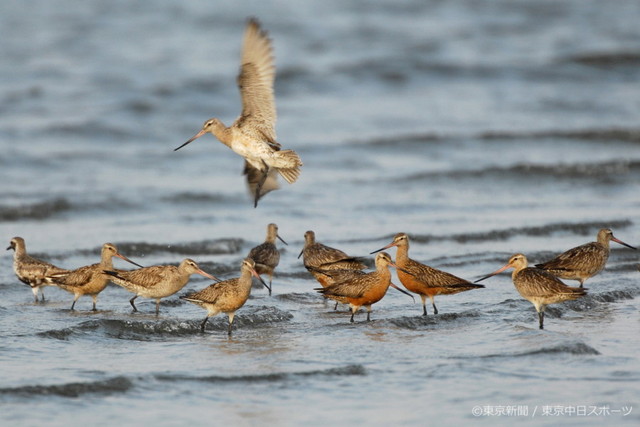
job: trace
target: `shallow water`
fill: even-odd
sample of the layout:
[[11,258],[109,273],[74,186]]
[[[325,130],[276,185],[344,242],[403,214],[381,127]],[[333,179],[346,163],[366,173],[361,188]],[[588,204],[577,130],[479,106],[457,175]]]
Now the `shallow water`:
[[[637,424],[640,419],[640,299],[638,253],[613,243],[606,271],[587,281],[588,297],[549,307],[544,331],[538,330],[534,307],[518,295],[507,274],[485,281],[486,288],[437,298],[440,315],[422,317],[420,304],[393,290],[373,308],[371,323],[359,312],[355,325],[312,290],[318,286],[297,258],[305,230],[314,230],[319,241],[360,257],[387,244],[398,231],[411,235],[411,258],[471,280],[501,267],[514,252],[524,252],[532,264],[595,238],[598,228],[610,227],[622,241],[639,246],[640,168],[640,7],[637,2],[555,1],[404,1],[375,2],[253,2],[232,6],[202,1],[169,2],[149,8],[132,2],[35,2],[27,8],[17,1],[1,4],[0,85],[0,237],[23,236],[30,253],[69,269],[97,262],[101,244],[108,241],[141,265],[176,263],[188,256],[213,275],[233,278],[249,249],[263,241],[268,222],[276,222],[285,241],[271,296],[256,286],[248,303],[237,312],[233,339],[226,338],[226,316],[211,319],[206,334],[198,332],[204,311],[173,296],[164,301],[156,318],[153,301],[137,299],[140,312],[132,314],[127,291],[111,285],[100,296],[95,314],[85,296],[70,313],[71,294],[45,287],[46,302],[35,304],[31,293],[13,276],[10,251],[0,258],[0,420],[7,425],[219,424],[402,425],[484,422],[511,424],[515,418],[538,424]],[[268,194],[254,210],[241,176],[242,160],[208,135],[176,153],[172,152],[214,114],[229,125],[240,110],[235,80],[244,21],[251,14],[261,19],[274,41],[277,71],[278,140],[298,152],[305,163],[299,182]],[[209,285],[196,275],[180,294]]]

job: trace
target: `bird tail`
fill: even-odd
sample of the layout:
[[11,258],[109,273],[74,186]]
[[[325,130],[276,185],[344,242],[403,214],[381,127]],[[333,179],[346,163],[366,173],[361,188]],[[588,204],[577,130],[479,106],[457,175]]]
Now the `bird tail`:
[[298,178],[300,174],[300,168],[303,164],[300,158],[296,152],[292,150],[282,150],[274,153],[274,156],[278,156],[278,160],[276,167],[281,176],[290,184],[294,183]]

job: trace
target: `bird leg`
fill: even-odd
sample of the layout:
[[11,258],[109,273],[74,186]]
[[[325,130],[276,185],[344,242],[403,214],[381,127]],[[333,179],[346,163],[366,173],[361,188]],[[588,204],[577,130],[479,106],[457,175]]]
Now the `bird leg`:
[[209,316],[207,316],[201,323],[200,327],[201,331],[201,332],[205,332],[205,326],[208,320]]
[[543,329],[544,312],[543,311],[539,311],[541,312],[538,312],[539,322],[539,329]]
[[156,316],[160,315],[159,314],[160,300],[161,299],[157,299],[156,302]]
[[[43,289],[40,289],[41,295],[41,301],[44,302],[45,300],[44,292]],[[36,301],[37,299],[37,294],[36,296]]]
[[138,311],[136,305],[135,307],[134,301],[138,296],[139,295],[135,295],[132,299],[129,300],[131,301],[129,301],[132,307],[133,307],[133,311],[136,312]]
[[232,333],[232,325],[234,320],[235,312],[231,313],[229,313],[229,321],[228,332],[228,336],[231,337]]
[[426,295],[422,295],[422,294],[420,295],[421,297],[423,309],[423,316],[427,316],[426,301]]
[[79,299],[80,295],[77,295],[74,299],[72,305],[70,309],[72,311],[74,311],[74,307],[77,300]]
[[255,193],[254,198],[254,208],[257,207],[258,201],[260,197],[260,193],[263,186],[267,178],[269,171],[269,166],[262,159],[262,163],[264,167],[264,171],[262,176],[258,182],[257,184]]
[[97,295],[94,295],[93,298],[93,306],[92,311],[97,311],[96,305],[97,301]]
[[370,304],[367,308],[367,320],[369,323],[370,319],[371,308]]
[[334,307],[334,311],[336,311],[338,307],[339,302],[337,300]]
[[354,307],[352,307],[352,312],[350,320],[351,323],[354,323],[354,319],[355,311],[356,311]]

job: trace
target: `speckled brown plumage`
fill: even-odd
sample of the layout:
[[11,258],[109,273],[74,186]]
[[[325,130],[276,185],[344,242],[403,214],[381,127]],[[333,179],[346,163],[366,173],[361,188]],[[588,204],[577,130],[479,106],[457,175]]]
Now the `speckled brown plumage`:
[[276,112],[274,92],[275,69],[271,42],[266,32],[262,30],[258,21],[251,18],[246,25],[241,57],[241,69],[237,81],[242,100],[242,113],[231,126],[227,127],[217,118],[207,120],[200,131],[176,150],[181,148],[207,133],[212,133],[220,141],[245,159],[245,173],[250,191],[254,196],[254,208],[262,196],[278,188],[276,171],[290,184],[297,180],[302,162],[294,150],[282,150],[275,133]]
[[272,223],[267,226],[267,232],[265,242],[251,249],[247,257],[253,259],[255,263],[255,269],[258,274],[267,274],[269,277],[269,286],[271,290],[272,279],[275,269],[279,263],[280,257],[280,253],[275,244],[276,238],[281,240],[286,245],[287,243],[278,235],[278,228],[276,224]]
[[497,274],[510,268],[514,268],[512,275],[512,280],[515,287],[522,297],[531,302],[535,307],[539,317],[539,328],[543,330],[544,312],[547,305],[576,299],[587,294],[587,289],[578,287],[569,287],[553,275],[537,268],[528,267],[528,261],[524,254],[519,253],[512,256],[507,264],[498,270],[478,280],[480,281]]
[[179,266],[169,265],[161,265],[146,267],[130,271],[106,271],[111,277],[111,281],[136,295],[130,301],[131,305],[136,312],[138,310],[133,301],[139,296],[156,300],[156,314],[159,314],[160,299],[174,294],[183,288],[188,282],[192,274],[199,274],[210,279],[217,280],[214,276],[201,270],[196,263],[196,262],[190,259],[186,259],[181,262]]
[[432,303],[434,314],[439,314],[435,302],[435,295],[449,295],[474,289],[482,288],[485,286],[475,284],[444,271],[436,269],[411,259],[408,255],[409,245],[409,236],[405,233],[399,233],[394,236],[393,241],[385,247],[378,250],[382,250],[397,246],[396,263],[399,268],[397,272],[399,278],[403,285],[410,291],[420,295],[422,301],[423,311],[423,315],[427,315],[426,302],[426,298],[429,297]]
[[362,270],[367,267],[355,257],[351,257],[341,250],[330,247],[315,241],[315,233],[310,230],[304,234],[305,240],[304,246],[298,257],[302,256],[304,265],[319,283],[324,287],[329,286],[333,281],[327,276],[319,273],[318,270]]
[[25,240],[20,237],[13,237],[7,250],[14,249],[14,253],[13,268],[14,272],[20,281],[30,287],[33,293],[36,304],[38,301],[38,291],[40,291],[42,301],[46,300],[41,286],[53,285],[45,281],[45,276],[58,273],[63,273],[67,271],[54,265],[31,256],[27,254]]
[[324,271],[320,273],[330,276],[333,280],[333,284],[326,287],[314,289],[324,296],[338,302],[350,305],[352,313],[350,321],[354,323],[354,315],[361,306],[367,307],[367,321],[370,321],[371,305],[381,300],[385,295],[389,286],[393,287],[408,295],[406,292],[391,283],[391,274],[388,267],[395,266],[390,257],[385,251],[376,256],[375,262],[376,270],[372,272],[366,273],[358,270],[346,271],[347,270]]
[[543,263],[536,264],[537,267],[548,272],[559,278],[570,280],[576,280],[580,282],[580,287],[582,287],[587,279],[596,275],[604,269],[610,253],[610,240],[633,249],[637,249],[615,238],[611,230],[604,228],[598,231],[597,241],[588,243],[568,250],[553,259]]
[[74,310],[76,301],[83,295],[90,295],[93,300],[93,311],[96,311],[97,295],[105,289],[110,279],[108,275],[104,273],[104,270],[113,270],[113,262],[112,258],[115,256],[135,265],[140,266],[118,252],[116,246],[110,243],[106,243],[102,246],[101,253],[101,262],[65,272],[48,275],[45,279],[48,283],[55,285],[66,291],[74,294],[74,299],[70,310]]
[[204,332],[206,323],[210,317],[222,312],[228,315],[229,322],[228,329],[228,335],[232,335],[232,325],[236,311],[244,305],[250,295],[252,283],[252,275],[261,280],[255,269],[255,262],[250,258],[245,258],[241,264],[240,277],[227,280],[213,284],[202,290],[180,297],[180,298],[200,306],[207,310],[207,315],[201,324],[201,331]]

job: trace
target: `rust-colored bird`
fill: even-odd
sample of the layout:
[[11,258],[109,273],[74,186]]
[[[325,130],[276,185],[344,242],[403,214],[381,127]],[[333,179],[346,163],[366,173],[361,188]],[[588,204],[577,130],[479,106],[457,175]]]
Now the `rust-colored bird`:
[[536,264],[537,267],[560,278],[570,280],[576,280],[580,282],[580,287],[583,287],[585,281],[589,278],[594,276],[604,269],[610,253],[610,240],[635,250],[636,248],[625,243],[615,237],[610,229],[604,228],[597,233],[597,241],[584,244],[580,246],[570,249],[551,260],[540,264]]
[[434,310],[434,314],[439,314],[434,299],[436,295],[448,295],[479,288],[484,288],[484,286],[475,284],[446,272],[431,267],[418,262],[408,257],[409,243],[409,238],[407,234],[403,233],[397,233],[390,244],[376,251],[372,252],[373,253],[396,246],[397,248],[396,259],[396,263],[399,267],[397,273],[402,284],[410,291],[419,294],[422,301],[423,311],[423,315],[427,316],[426,301],[426,297],[430,298]]
[[175,150],[176,151],[207,133],[211,133],[222,143],[245,159],[244,173],[251,193],[254,197],[254,207],[256,207],[261,197],[273,190],[279,188],[277,174],[279,174],[290,184],[297,180],[302,162],[294,150],[282,150],[280,145],[276,140],[275,124],[276,120],[276,111],[274,95],[275,66],[274,68],[271,41],[256,19],[250,19],[247,24],[244,36],[241,59],[241,68],[238,80],[242,101],[242,113],[231,126],[227,127],[217,118],[208,119],[199,132]]
[[63,273],[67,271],[54,265],[33,257],[27,254],[25,242],[23,238],[14,236],[11,240],[7,250],[14,249],[13,269],[19,280],[30,287],[34,296],[35,302],[38,303],[38,292],[40,290],[42,302],[45,298],[42,286],[51,285],[45,281],[45,276],[58,273]]
[[[348,304],[351,308],[351,315],[350,322],[354,322],[354,315],[362,305],[367,308],[367,321],[370,321],[371,305],[381,300],[385,295],[389,286],[393,287],[403,293],[412,297],[409,293],[398,287],[391,282],[391,274],[388,268],[390,266],[397,267],[392,261],[390,256],[385,251],[377,255],[375,261],[376,270],[367,274],[358,270],[352,270],[350,273],[344,270],[329,271],[325,271],[321,274],[334,275],[335,283],[323,288],[314,288],[324,296],[341,303]],[[339,276],[340,281],[337,280]]]
[[205,332],[205,326],[209,318],[222,312],[228,315],[229,322],[228,329],[228,335],[232,336],[232,325],[236,311],[243,306],[249,297],[252,285],[252,275],[258,278],[264,286],[269,288],[259,275],[255,269],[255,262],[250,258],[245,258],[241,264],[240,277],[227,280],[213,284],[204,289],[197,292],[182,296],[180,298],[200,306],[207,310],[207,315],[200,326],[202,332]]
[[96,304],[98,294],[103,291],[108,284],[110,280],[109,276],[103,270],[113,270],[113,256],[117,257],[139,267],[141,266],[118,252],[116,246],[110,243],[106,243],[102,246],[101,255],[101,262],[65,272],[52,274],[45,277],[45,280],[49,283],[57,286],[64,290],[74,294],[74,299],[71,308],[73,311],[76,302],[82,295],[90,295],[93,300],[93,306],[92,310],[96,312]]
[[324,288],[332,283],[331,277],[321,274],[318,270],[362,270],[367,267],[355,257],[351,257],[341,250],[330,247],[315,241],[315,233],[310,230],[304,234],[305,241],[304,246],[297,258],[303,257],[303,262],[305,267]]
[[272,223],[267,226],[267,232],[265,242],[251,249],[248,255],[248,258],[254,259],[256,272],[261,275],[266,273],[269,277],[269,294],[271,294],[273,273],[279,263],[280,257],[280,253],[275,244],[276,238],[283,242],[286,246],[288,244],[278,235],[278,228],[276,224]]
[[135,313],[138,311],[134,303],[135,299],[140,296],[146,298],[156,299],[156,315],[159,315],[159,307],[161,298],[171,296],[183,288],[188,282],[192,274],[199,274],[207,278],[219,281],[216,277],[200,269],[196,262],[190,259],[184,259],[179,266],[169,265],[162,265],[146,267],[130,271],[119,270],[115,271],[104,270],[111,277],[111,281],[136,295],[129,301]]
[[577,299],[587,294],[587,289],[578,287],[569,287],[553,275],[537,268],[528,267],[528,261],[524,254],[519,253],[512,256],[506,265],[492,273],[476,281],[477,282],[481,281],[500,273],[510,268],[514,268],[512,275],[512,280],[515,287],[522,297],[528,300],[535,306],[539,319],[539,328],[543,330],[544,314],[547,305]]

